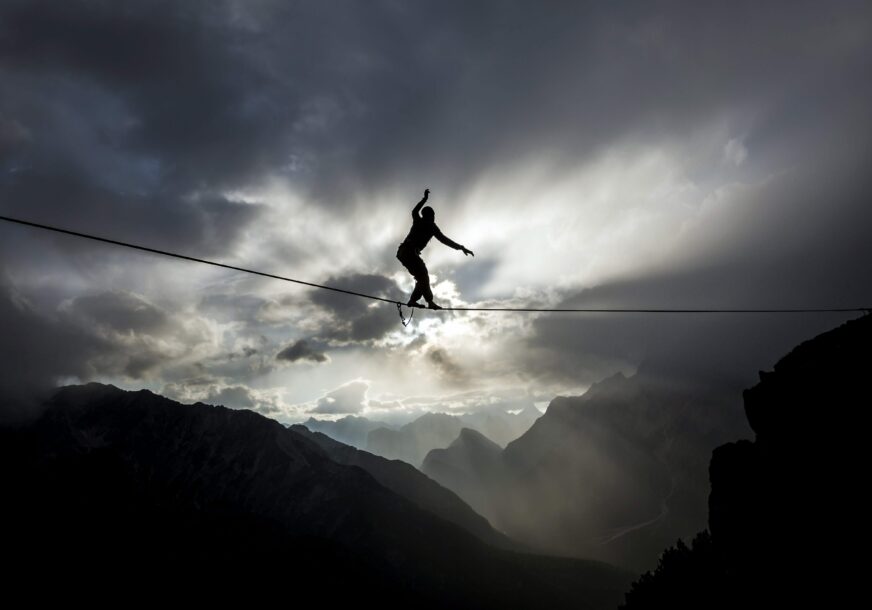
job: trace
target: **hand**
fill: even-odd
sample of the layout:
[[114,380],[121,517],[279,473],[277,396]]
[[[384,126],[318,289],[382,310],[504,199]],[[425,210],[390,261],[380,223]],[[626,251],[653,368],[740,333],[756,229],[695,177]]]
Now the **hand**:
[[461,249],[465,255],[472,255],[474,258],[474,253],[470,250],[465,247],[462,247]]
[[429,189],[425,189],[424,193],[424,197],[425,199],[429,197],[430,190]]

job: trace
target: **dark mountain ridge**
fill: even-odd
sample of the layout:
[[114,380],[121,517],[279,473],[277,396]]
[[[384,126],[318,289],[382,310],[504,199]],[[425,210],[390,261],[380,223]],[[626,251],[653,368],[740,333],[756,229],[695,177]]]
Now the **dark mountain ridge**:
[[487,543],[497,547],[518,549],[518,545],[491,527],[487,520],[473,510],[454,493],[440,485],[409,464],[400,460],[390,460],[355,448],[337,441],[322,433],[310,431],[306,425],[292,425],[290,429],[314,442],[327,453],[332,460],[341,464],[360,467],[372,476],[385,487],[440,517],[459,526]]
[[146,391],[125,392],[110,386],[92,384],[58,390],[37,422],[0,429],[0,471],[4,487],[3,520],[8,526],[3,548],[12,561],[7,575],[13,587],[52,582],[58,595],[64,594],[60,581],[77,585],[99,579],[100,591],[118,593],[139,590],[142,595],[181,590],[202,595],[238,588],[254,595],[272,582],[283,583],[289,578],[326,602],[377,601],[383,605],[510,607],[613,607],[628,581],[628,574],[600,563],[546,558],[497,549],[385,487],[360,467],[337,463],[315,442],[253,412],[199,404],[184,406]]

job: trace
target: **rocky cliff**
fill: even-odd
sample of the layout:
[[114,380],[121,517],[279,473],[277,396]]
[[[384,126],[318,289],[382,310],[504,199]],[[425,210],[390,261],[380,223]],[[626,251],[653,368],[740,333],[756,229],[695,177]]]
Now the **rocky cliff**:
[[845,607],[846,600],[858,595],[857,586],[865,576],[861,556],[868,547],[863,496],[867,474],[865,469],[870,397],[867,376],[872,365],[872,316],[865,315],[800,345],[777,363],[772,372],[761,372],[759,384],[743,392],[746,414],[755,434],[754,441],[740,441],[717,447],[710,462],[709,532],[700,534],[690,548],[681,545],[665,552],[656,571],[639,580],[627,596],[626,608],[757,607],[786,607],[797,606]]

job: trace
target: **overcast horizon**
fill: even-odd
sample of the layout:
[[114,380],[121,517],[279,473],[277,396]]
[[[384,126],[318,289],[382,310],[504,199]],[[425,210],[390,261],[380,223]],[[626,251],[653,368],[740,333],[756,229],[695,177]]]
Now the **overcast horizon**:
[[[452,306],[639,308],[851,308],[872,306],[870,220],[872,12],[867,2],[742,3],[655,2],[611,4],[498,2],[67,2],[5,0],[0,12],[0,214],[403,301],[414,282],[395,256],[425,187],[443,233],[476,252],[470,258],[433,240],[423,253],[439,303]],[[556,395],[577,394],[607,376],[640,370],[726,392],[735,398],[792,346],[857,315],[843,314],[661,316],[418,311],[405,329],[394,306],[0,223],[0,390],[13,402],[58,383],[107,382],[128,389],[146,388],[174,399],[252,409],[285,422],[352,414],[399,423],[428,410],[465,412],[499,401],[545,405]]]

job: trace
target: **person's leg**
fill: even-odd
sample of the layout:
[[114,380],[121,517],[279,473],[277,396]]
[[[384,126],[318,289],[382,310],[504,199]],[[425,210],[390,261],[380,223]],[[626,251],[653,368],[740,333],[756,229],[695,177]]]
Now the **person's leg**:
[[404,263],[416,279],[416,285],[409,303],[415,303],[422,295],[429,305],[433,303],[433,295],[430,286],[429,274],[424,261],[416,254],[408,257]]
[[418,279],[417,277],[418,282],[421,286],[421,292],[428,304],[433,304],[433,296],[432,291],[430,285],[429,275],[425,265],[422,260],[423,271]]
[[422,295],[421,282],[416,280],[416,283],[412,293],[407,304],[410,306],[416,304]]
[[[409,261],[408,253],[402,246],[398,249],[396,257],[409,272],[414,276]],[[416,302],[421,296],[418,290],[418,285],[417,281],[415,287],[407,303],[410,306]]]
[[397,253],[397,258],[416,280],[415,286],[407,304],[409,306],[415,305],[422,295],[423,291],[422,283],[419,278],[421,277],[420,268],[423,262],[415,253],[401,247]]

